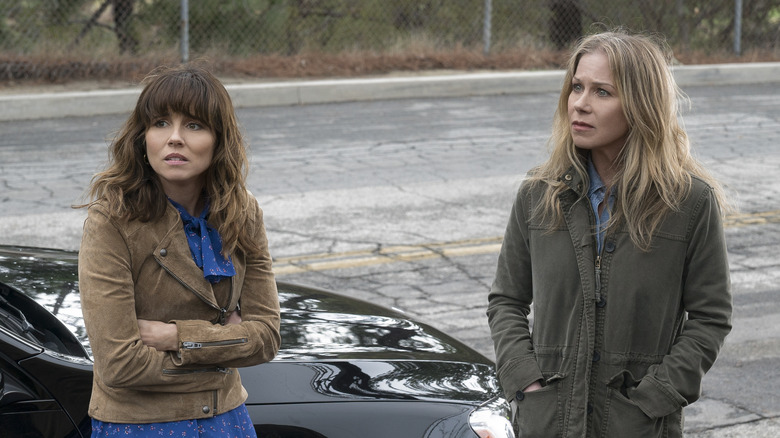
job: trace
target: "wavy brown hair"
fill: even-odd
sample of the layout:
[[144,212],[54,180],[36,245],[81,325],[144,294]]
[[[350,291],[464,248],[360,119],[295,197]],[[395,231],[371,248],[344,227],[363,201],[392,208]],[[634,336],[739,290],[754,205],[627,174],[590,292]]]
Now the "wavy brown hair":
[[209,222],[216,226],[223,240],[223,254],[228,255],[239,249],[246,253],[253,253],[259,250],[258,243],[251,238],[254,222],[247,208],[250,194],[245,190],[248,161],[245,145],[230,96],[221,82],[202,66],[191,64],[154,69],[143,81],[144,87],[130,116],[109,146],[109,161],[106,169],[93,177],[87,193],[93,202],[104,202],[112,214],[132,220],[153,221],[162,217],[169,203],[158,177],[146,160],[145,134],[155,119],[176,112],[200,121],[213,131],[216,139],[212,162],[206,171],[204,192],[210,203]]
[[572,165],[583,181],[588,181],[586,152],[576,147],[571,134],[568,107],[569,96],[572,91],[572,79],[583,55],[599,51],[607,55],[611,73],[629,126],[625,145],[616,160],[617,173],[611,185],[616,191],[617,201],[607,227],[608,231],[614,230],[617,224],[625,224],[632,241],[638,247],[646,251],[650,249],[653,234],[658,228],[668,212],[677,210],[690,191],[692,176],[698,177],[711,186],[722,210],[730,209],[730,205],[720,185],[692,155],[688,137],[679,120],[680,102],[688,100],[676,84],[670,69],[671,52],[662,40],[646,35],[630,34],[623,30],[588,35],[577,45],[569,59],[548,145],[551,151],[550,158],[530,174],[529,181],[543,183],[547,186],[540,206],[535,213],[538,217],[554,226],[562,221],[563,214],[559,195],[569,188],[559,179]]

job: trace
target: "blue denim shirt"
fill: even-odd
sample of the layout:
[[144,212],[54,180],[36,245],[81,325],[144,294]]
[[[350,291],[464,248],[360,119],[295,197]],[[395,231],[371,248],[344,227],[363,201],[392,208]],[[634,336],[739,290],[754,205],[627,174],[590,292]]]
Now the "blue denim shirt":
[[591,203],[596,221],[596,227],[597,253],[600,254],[603,246],[605,229],[610,216],[610,212],[614,205],[615,197],[614,190],[610,192],[607,206],[599,215],[599,205],[601,205],[605,197],[606,187],[595,168],[593,162],[589,158],[587,169],[590,182],[590,186],[588,192],[588,197]]

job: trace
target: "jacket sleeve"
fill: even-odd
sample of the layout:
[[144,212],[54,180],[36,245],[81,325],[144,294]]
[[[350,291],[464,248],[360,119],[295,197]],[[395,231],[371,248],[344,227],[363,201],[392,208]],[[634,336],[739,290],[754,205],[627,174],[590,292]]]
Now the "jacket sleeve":
[[532,344],[528,317],[533,297],[528,228],[523,193],[528,189],[524,184],[520,189],[512,209],[499,256],[496,274],[488,298],[487,314],[496,355],[496,364],[498,377],[506,397],[511,400],[516,393],[535,381],[543,379],[543,375],[536,361]]
[[126,387],[157,392],[190,392],[221,388],[224,384],[226,372],[213,368],[204,372],[181,373],[173,362],[171,354],[143,345],[140,337],[135,309],[135,295],[131,253],[126,240],[119,227],[98,207],[92,206],[85,222],[79,256],[78,270],[82,311],[94,359],[94,371],[100,384],[110,387]]
[[174,359],[178,365],[217,365],[225,367],[245,367],[271,361],[277,353],[281,343],[280,330],[280,309],[276,284],[261,210],[254,197],[250,197],[251,207],[255,212],[251,227],[255,238],[261,249],[260,253],[246,256],[246,272],[241,286],[240,307],[242,323],[233,325],[213,324],[207,321],[191,320],[175,320],[179,334],[181,349]]
[[629,390],[629,397],[649,416],[653,418],[665,416],[698,399],[701,393],[701,382],[704,375],[712,366],[727,335],[731,329],[732,302],[726,244],[719,207],[711,191],[708,187],[701,195],[694,209],[689,228],[689,241],[684,272],[682,303],[687,317],[670,351],[660,364],[652,366],[637,387]]

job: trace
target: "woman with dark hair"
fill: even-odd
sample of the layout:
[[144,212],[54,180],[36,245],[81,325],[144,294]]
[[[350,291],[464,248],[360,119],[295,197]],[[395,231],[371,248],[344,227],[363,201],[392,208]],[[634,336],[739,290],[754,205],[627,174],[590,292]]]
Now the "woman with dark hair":
[[110,147],[109,166],[93,178],[79,258],[79,281],[84,318],[95,361],[93,389],[89,412],[93,419],[93,436],[123,435],[148,436],[173,433],[177,436],[256,436],[244,405],[247,395],[236,368],[272,361],[280,345],[278,299],[261,209],[245,186],[248,159],[232,103],[223,85],[206,69],[188,65],[173,68],[160,68],[148,76],[133,112]]
[[731,298],[726,246],[721,220],[726,199],[720,186],[691,155],[688,137],[678,121],[680,92],[668,67],[668,52],[654,38],[617,31],[584,37],[570,58],[553,123],[549,160],[530,172],[516,195],[499,258],[496,276],[489,295],[488,318],[495,347],[499,380],[514,409],[516,425],[522,437],[682,437],[682,408],[700,398],[702,376],[711,367],[731,326]]

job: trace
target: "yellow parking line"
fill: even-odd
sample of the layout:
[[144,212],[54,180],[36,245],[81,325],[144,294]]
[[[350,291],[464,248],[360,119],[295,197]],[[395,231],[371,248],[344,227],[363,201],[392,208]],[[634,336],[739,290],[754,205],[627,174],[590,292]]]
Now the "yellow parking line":
[[384,247],[378,250],[369,250],[287,257],[274,260],[274,271],[276,275],[294,274],[309,271],[320,271],[401,262],[407,262],[433,258],[465,256],[498,252],[502,240],[501,236],[491,238],[471,239],[452,242]]
[[[445,258],[498,253],[502,240],[501,236],[486,238],[412,245],[403,245],[386,247],[375,250],[363,250],[334,253],[312,254],[279,258],[274,260],[274,271],[276,275],[286,275],[306,272],[334,270],[401,262],[408,262],[436,258]],[[780,210],[730,215],[725,218],[724,227],[740,227],[773,223],[780,223]]]
[[780,210],[773,210],[775,211],[758,212],[752,213],[736,214],[727,216],[724,221],[724,227],[740,227],[752,225],[760,225],[772,223],[780,223]]

